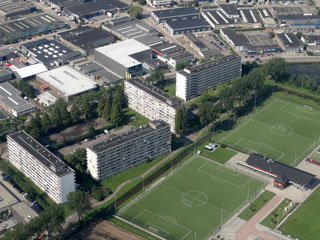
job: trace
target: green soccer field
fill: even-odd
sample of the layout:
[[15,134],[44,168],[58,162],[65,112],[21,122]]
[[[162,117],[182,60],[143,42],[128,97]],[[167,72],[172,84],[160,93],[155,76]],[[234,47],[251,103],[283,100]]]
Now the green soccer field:
[[273,98],[265,107],[255,113],[219,141],[238,150],[250,153],[256,153],[290,165],[296,166],[303,159],[319,144],[320,130],[320,112],[307,106],[301,105],[277,98]]
[[265,183],[202,157],[196,156],[191,159],[188,163],[171,175],[133,204],[126,207],[119,213],[120,216],[138,225],[167,239],[203,239],[209,236],[222,223],[235,213],[246,201],[261,190]]

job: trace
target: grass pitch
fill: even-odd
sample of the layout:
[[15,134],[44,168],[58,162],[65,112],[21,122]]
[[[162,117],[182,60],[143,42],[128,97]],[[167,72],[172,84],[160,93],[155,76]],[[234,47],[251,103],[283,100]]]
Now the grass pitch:
[[262,155],[287,164],[295,166],[304,158],[319,144],[320,128],[320,112],[307,106],[301,105],[277,98],[273,98],[265,107],[255,113],[219,141],[236,149],[250,153],[258,153]]
[[244,203],[261,189],[265,183],[205,158],[197,156],[192,158],[189,162],[154,188],[145,194],[141,199],[124,209],[118,214],[124,218],[167,239],[203,239],[209,236],[221,223],[225,221],[237,211]]
[[295,212],[283,223],[279,229],[282,233],[288,234],[295,238],[302,240],[319,240],[320,224],[320,220],[319,216],[320,208],[320,187],[313,192],[313,193],[303,204],[299,209]]

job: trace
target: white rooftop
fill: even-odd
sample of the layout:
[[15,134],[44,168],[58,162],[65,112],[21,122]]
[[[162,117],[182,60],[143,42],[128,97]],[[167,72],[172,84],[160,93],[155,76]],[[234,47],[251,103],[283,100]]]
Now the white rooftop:
[[39,74],[37,76],[53,87],[60,90],[67,97],[82,93],[91,90],[95,89],[97,86],[95,82],[88,77],[77,71],[69,66],[64,66]]
[[41,63],[36,63],[38,64],[31,65],[21,68],[17,68],[17,67],[13,65],[9,67],[11,71],[12,71],[19,75],[21,79],[33,76],[34,75],[44,72],[48,70],[45,65]]
[[137,66],[135,65],[142,63],[131,57],[131,55],[148,50],[152,49],[151,48],[145,45],[134,39],[129,39],[120,42],[101,47],[95,49],[95,51],[99,52],[105,55],[128,68],[130,67]]
[[37,97],[39,100],[39,102],[47,106],[50,106],[55,104],[55,103],[58,99],[54,96],[48,92],[44,92],[37,96]]

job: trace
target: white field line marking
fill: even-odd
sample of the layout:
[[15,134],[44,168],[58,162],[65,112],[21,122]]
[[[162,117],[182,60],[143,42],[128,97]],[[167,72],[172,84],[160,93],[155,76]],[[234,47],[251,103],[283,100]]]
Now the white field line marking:
[[[214,205],[207,202],[205,205],[208,205],[212,207],[221,211],[224,211],[225,213],[230,214],[229,212],[225,210]],[[183,195],[184,193],[185,195],[185,193],[177,189],[170,186],[166,185],[163,184],[163,186],[167,187],[167,188],[177,192]],[[201,200],[200,200],[194,197],[190,196],[189,197],[199,201],[203,201]]]
[[[249,120],[252,121],[253,121],[262,125],[264,125],[271,128],[275,126],[268,125],[270,124],[263,123],[259,121],[252,119]],[[292,133],[292,135],[294,135],[298,137],[303,138],[307,140],[314,141],[313,139],[306,137],[300,135],[295,133]],[[281,124],[283,123],[278,123]]]
[[[205,163],[196,170],[200,172],[203,174],[205,174],[211,177],[212,179],[213,180],[220,183],[226,183],[239,188],[242,189],[247,183],[251,181],[251,179],[247,180],[246,182],[241,185],[241,186],[226,180],[209,173],[202,170],[200,169],[203,167],[208,163],[210,163],[208,162],[206,163]],[[220,182],[218,181],[216,180],[220,180]]]
[[236,128],[228,135],[223,138],[222,141],[223,142],[232,135],[240,129],[245,125],[253,118],[257,117],[262,112],[266,110],[270,107],[270,105],[274,104],[277,100],[278,101],[277,97],[276,99],[264,108],[262,109],[258,112],[249,118],[245,120],[245,121],[242,125],[237,128]]

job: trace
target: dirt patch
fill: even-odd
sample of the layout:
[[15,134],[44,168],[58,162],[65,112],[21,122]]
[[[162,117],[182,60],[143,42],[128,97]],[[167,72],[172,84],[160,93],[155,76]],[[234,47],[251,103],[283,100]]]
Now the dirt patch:
[[143,240],[145,239],[135,234],[129,232],[117,226],[111,222],[107,221],[103,221],[98,224],[92,228],[88,229],[85,230],[87,231],[82,231],[78,236],[77,234],[76,239],[81,240],[129,240],[127,239],[134,240]]
[[50,135],[50,142],[53,142],[58,143],[62,141],[64,140],[62,139],[69,140],[82,135],[88,132],[91,125],[93,125],[95,129],[98,129],[104,126],[106,123],[105,119],[101,118],[96,118],[98,119],[90,120],[89,122],[78,124],[74,126],[68,128],[58,133],[57,133]]

